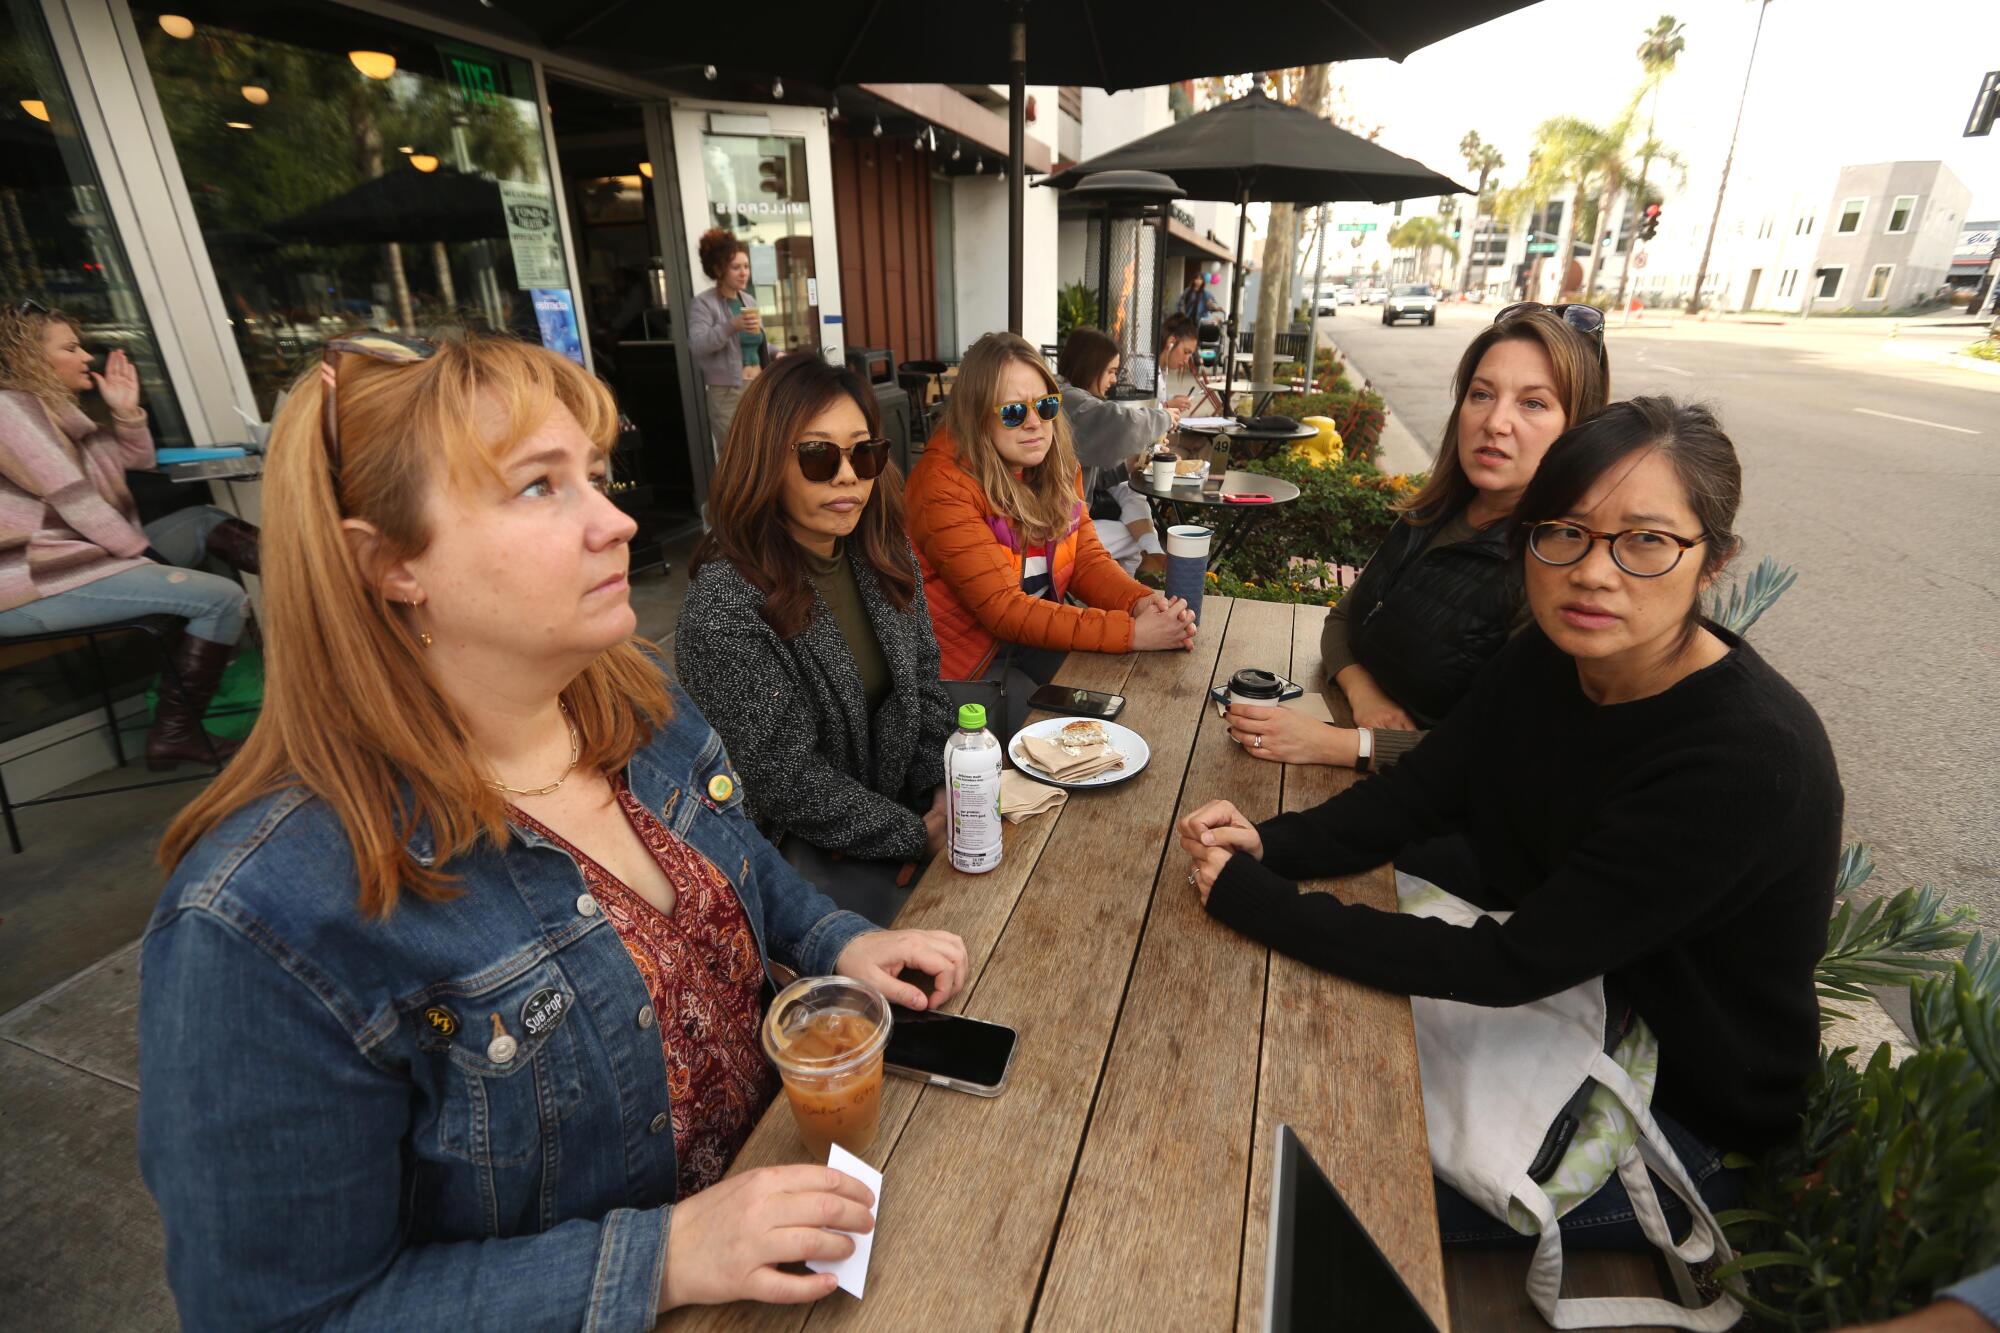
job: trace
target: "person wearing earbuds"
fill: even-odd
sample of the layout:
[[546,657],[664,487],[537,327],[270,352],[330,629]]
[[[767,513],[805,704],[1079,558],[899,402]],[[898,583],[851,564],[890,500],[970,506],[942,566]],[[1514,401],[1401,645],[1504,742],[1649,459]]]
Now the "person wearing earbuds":
[[1106,552],[1083,506],[1080,472],[1057,381],[1033,346],[1013,333],[984,334],[966,353],[943,422],[910,476],[905,517],[924,577],[946,681],[979,681],[1004,651],[1015,669],[1037,684],[1046,683],[1069,651],[1123,652],[1188,648],[1195,637],[1194,617],[1181,600],[1170,600],[1135,580]]
[[710,492],[710,529],[693,554],[687,595],[674,636],[679,679],[723,739],[741,774],[752,815],[796,868],[841,905],[881,923],[893,920],[907,897],[915,865],[942,850],[945,828],[943,750],[955,726],[923,584],[904,527],[902,485],[881,432],[874,396],[852,372],[801,352],[782,357],[744,393],[734,447],[721,460]]
[[831,902],[785,863],[748,818],[742,779],[721,739],[636,632],[626,576],[634,524],[605,493],[619,413],[605,385],[559,353],[501,336],[427,342],[372,333],[333,338],[276,415],[264,474],[267,703],[242,753],[172,824],[160,851],[170,877],[141,945],[139,1159],[164,1225],[167,1277],[186,1328],[652,1328],[660,1311],[689,1303],[815,1301],[835,1280],[792,1265],[846,1257],[871,1225],[868,1188],[824,1164],[725,1173],[779,1088],[759,1041],[771,964],[865,980],[893,1002],[927,1010],[963,987],[966,949],[948,932],[885,930]]
[[[1734,1204],[1745,1169],[1725,1165],[1729,1153],[1759,1153],[1796,1134],[1821,1042],[1814,971],[1824,951],[1840,851],[1843,793],[1832,749],[1814,708],[1744,640],[1703,617],[1703,597],[1737,551],[1742,472],[1732,443],[1708,409],[1657,396],[1614,404],[1554,442],[1507,525],[1507,562],[1522,573],[1533,620],[1484,668],[1466,698],[1401,763],[1312,809],[1251,824],[1229,801],[1209,801],[1178,824],[1192,889],[1217,921],[1311,965],[1394,992],[1496,1007],[1523,1006],[1597,977],[1650,1027],[1660,1050],[1652,1110],[1711,1208]],[[1399,861],[1405,848],[1449,833],[1466,839],[1477,875],[1445,888],[1493,915],[1470,927],[1358,905],[1298,885]],[[1562,1220],[1565,1244],[1593,1233],[1610,1246],[1646,1244],[1617,1177]],[[1514,1230],[1440,1183],[1437,1212],[1447,1242],[1507,1240]],[[1685,1234],[1687,1211],[1662,1191],[1675,1236]]]
[[1588,305],[1552,309],[1526,303],[1505,308],[1466,348],[1454,376],[1455,405],[1427,485],[1405,503],[1393,529],[1325,620],[1321,643],[1323,671],[1347,698],[1356,726],[1332,726],[1295,710],[1234,705],[1229,712],[1231,733],[1254,757],[1284,763],[1321,763],[1367,770],[1392,765],[1457,704],[1479,671],[1529,619],[1518,569],[1507,557],[1508,520],[1555,438],[1605,407],[1610,376],[1602,345],[1603,314]]

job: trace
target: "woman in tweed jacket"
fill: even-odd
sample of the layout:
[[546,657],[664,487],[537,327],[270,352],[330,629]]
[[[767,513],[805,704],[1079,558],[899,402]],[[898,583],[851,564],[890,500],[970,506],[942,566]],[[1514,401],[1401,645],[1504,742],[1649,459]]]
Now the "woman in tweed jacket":
[[[852,373],[803,354],[781,358],[746,391],[737,416],[737,444],[722,458],[710,499],[711,530],[694,553],[689,589],[675,636],[676,671],[688,692],[725,742],[756,820],[838,902],[841,888],[824,877],[869,877],[855,862],[887,863],[887,876],[940,850],[943,836],[943,747],[953,728],[951,702],[939,680],[940,658],[914,556],[904,535],[900,477],[889,467],[873,399]],[[801,862],[802,844],[851,863],[835,872]]]

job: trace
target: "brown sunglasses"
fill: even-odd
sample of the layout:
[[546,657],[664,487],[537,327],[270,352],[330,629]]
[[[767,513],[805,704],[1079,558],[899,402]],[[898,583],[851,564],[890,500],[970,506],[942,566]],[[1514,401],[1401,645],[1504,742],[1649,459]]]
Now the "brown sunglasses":
[[331,339],[323,344],[321,358],[323,442],[331,473],[337,477],[340,469],[340,451],[337,398],[339,359],[350,353],[393,364],[412,364],[427,359],[437,352],[436,345],[422,338],[404,337],[368,330]]
[[839,473],[843,454],[849,459],[858,480],[870,480],[881,474],[889,458],[891,442],[883,437],[860,441],[845,449],[827,439],[809,439],[795,443],[793,447],[801,474],[808,480],[817,483],[831,482]]

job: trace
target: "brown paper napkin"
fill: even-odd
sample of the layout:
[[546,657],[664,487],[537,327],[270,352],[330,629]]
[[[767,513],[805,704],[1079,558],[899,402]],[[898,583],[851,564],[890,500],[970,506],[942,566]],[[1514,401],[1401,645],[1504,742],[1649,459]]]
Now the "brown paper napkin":
[[1063,805],[1067,799],[1066,791],[1037,782],[1016,770],[1009,769],[1002,772],[999,807],[1001,815],[1012,823],[1019,823],[1033,816],[1052,811]]
[[1031,766],[1047,776],[1065,782],[1079,781],[1122,766],[1124,759],[1121,753],[1101,743],[1078,747],[1074,753],[1051,741],[1031,735],[1021,735],[1022,752]]

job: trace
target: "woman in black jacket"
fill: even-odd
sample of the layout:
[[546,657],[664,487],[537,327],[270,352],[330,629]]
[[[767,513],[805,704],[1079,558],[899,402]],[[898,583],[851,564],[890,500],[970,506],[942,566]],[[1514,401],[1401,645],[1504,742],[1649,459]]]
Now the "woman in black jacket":
[[1330,727],[1294,710],[1231,707],[1231,734],[1255,756],[1280,762],[1337,764],[1365,769],[1394,763],[1459,701],[1480,669],[1527,620],[1518,569],[1506,555],[1507,520],[1555,438],[1605,407],[1610,386],[1599,311],[1587,306],[1546,307],[1527,303],[1508,307],[1467,347],[1454,376],[1455,402],[1429,482],[1402,507],[1402,516],[1324,623],[1322,668],[1347,697],[1357,726]]
[[693,554],[689,588],[675,635],[676,673],[728,748],[756,821],[796,865],[841,905],[882,923],[891,921],[907,895],[910,866],[940,851],[944,834],[943,747],[953,728],[951,702],[940,682],[940,658],[917,566],[904,531],[900,477],[890,463],[873,399],[853,374],[804,354],[782,357],[745,392],[709,498],[711,529]]
[[[1209,802],[1178,825],[1194,885],[1212,917],[1310,964],[1392,991],[1491,1006],[1522,1006],[1598,976],[1648,1024],[1660,1046],[1655,1114],[1710,1207],[1727,1207],[1739,1173],[1722,1168],[1723,1150],[1759,1152],[1795,1132],[1820,1044],[1813,972],[1824,948],[1839,849],[1843,795],[1830,744],[1813,708],[1742,640],[1700,617],[1701,596],[1734,553],[1742,477],[1733,446],[1707,409],[1644,397],[1612,406],[1556,443],[1517,508],[1508,564],[1523,574],[1533,622],[1498,654],[1460,706],[1396,767],[1312,809],[1252,825],[1227,802]],[[1416,842],[1456,833],[1468,842],[1479,873],[1451,891],[1505,917],[1467,928],[1300,892],[1296,881],[1353,873],[1391,860]],[[1615,1178],[1562,1223],[1566,1239],[1580,1229],[1636,1243],[1632,1210]],[[1447,1241],[1509,1237],[1513,1231],[1440,1186],[1439,1213]]]

